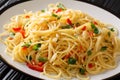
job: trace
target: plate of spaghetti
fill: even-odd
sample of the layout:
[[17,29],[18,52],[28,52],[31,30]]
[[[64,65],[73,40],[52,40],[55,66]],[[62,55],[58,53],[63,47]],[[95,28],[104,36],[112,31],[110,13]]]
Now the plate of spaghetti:
[[30,75],[41,79],[52,80],[101,80],[119,73],[120,69],[120,61],[119,57],[120,53],[120,39],[119,30],[120,22],[119,18],[108,12],[98,7],[91,5],[87,3],[70,0],[56,0],[46,0],[42,1],[34,0],[19,4],[5,11],[0,17],[0,25],[2,29],[0,31],[1,50],[0,53],[1,57],[9,64],[19,70]]

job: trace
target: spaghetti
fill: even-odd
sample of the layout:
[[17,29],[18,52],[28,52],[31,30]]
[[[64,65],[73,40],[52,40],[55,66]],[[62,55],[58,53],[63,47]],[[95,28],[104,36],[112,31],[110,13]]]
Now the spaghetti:
[[108,25],[101,22],[82,12],[78,10],[74,10],[66,8],[63,4],[59,3],[55,4],[52,4],[48,5],[48,8],[44,10],[38,11],[34,13],[32,11],[28,12],[26,10],[24,14],[17,15],[11,18],[11,22],[10,23],[5,25],[4,27],[6,31],[0,36],[4,36],[6,34],[8,34],[4,42],[7,48],[6,49],[8,53],[13,59],[14,60],[19,62],[26,63],[29,68],[42,72],[47,76],[52,78],[59,79],[61,78],[70,79],[74,77],[80,79],[89,79],[88,74],[96,74],[100,73],[109,69],[112,69],[116,67],[116,61],[115,61],[118,50],[119,44],[119,40],[117,36],[117,30],[114,28],[108,27]]

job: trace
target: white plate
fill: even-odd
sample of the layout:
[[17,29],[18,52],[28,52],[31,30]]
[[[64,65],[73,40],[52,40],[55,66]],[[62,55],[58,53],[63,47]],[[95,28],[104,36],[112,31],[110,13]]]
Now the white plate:
[[[84,2],[69,0],[60,0],[58,1],[64,4],[67,8],[76,9],[80,10],[86,13],[87,13],[93,17],[98,19],[106,23],[108,23],[112,24],[117,27],[119,31],[120,29],[120,19],[115,16],[107,11],[104,10],[100,8],[89,4]],[[23,10],[26,9],[28,11],[34,11],[32,12],[36,11],[46,8],[48,4],[53,3],[59,2],[57,1],[59,0],[32,0],[34,1],[30,1],[22,3],[10,8],[3,13],[0,17],[0,25],[1,29],[2,27],[5,23],[8,23],[11,17],[17,14],[19,14],[23,13]],[[19,70],[23,72],[38,78],[46,79],[47,80],[52,80],[50,79],[36,71],[34,71],[28,68],[26,65],[22,64],[19,63],[12,60],[11,57],[6,54],[4,50],[5,50],[5,46],[4,45],[0,43],[0,54],[4,60],[5,59],[7,62],[7,63],[13,66]],[[114,75],[120,72],[120,60],[118,63],[118,67],[112,70],[107,71],[103,73],[97,75],[91,76],[91,80],[100,80]],[[1,32],[4,30],[0,29],[0,33]]]

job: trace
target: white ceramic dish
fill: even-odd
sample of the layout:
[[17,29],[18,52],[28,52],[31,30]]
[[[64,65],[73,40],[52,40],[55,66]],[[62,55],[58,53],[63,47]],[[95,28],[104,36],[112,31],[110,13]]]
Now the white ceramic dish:
[[[22,3],[21,3],[12,7],[7,10],[2,14],[0,16],[0,28],[1,26],[0,32],[4,31],[2,29],[2,27],[3,25],[9,22],[10,18],[15,15],[20,14],[24,12],[23,10],[26,9],[28,11],[34,11],[32,12],[36,11],[46,8],[48,4],[53,3],[60,2],[62,3],[68,8],[80,10],[83,12],[87,13],[93,17],[98,19],[99,20],[104,21],[102,22],[113,24],[119,31],[120,29],[120,19],[115,16],[107,11],[98,7],[92,5],[84,2],[79,1],[67,0],[58,0],[60,1],[56,0],[33,0],[31,1],[26,2]],[[12,60],[10,56],[5,53],[5,47],[4,45],[0,43],[0,50],[1,48],[0,53],[1,57],[9,64],[19,70],[30,75],[35,77],[40,78],[47,80],[53,80],[51,79],[50,79],[36,71],[30,69],[25,65]],[[118,67],[112,70],[107,71],[103,73],[97,75],[91,76],[91,80],[100,80],[106,78],[107,78],[116,74],[120,72],[120,59],[118,62]]]

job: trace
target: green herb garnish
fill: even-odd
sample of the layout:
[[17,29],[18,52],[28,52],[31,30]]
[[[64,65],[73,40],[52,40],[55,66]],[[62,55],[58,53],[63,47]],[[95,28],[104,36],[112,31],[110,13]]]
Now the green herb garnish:
[[75,64],[76,63],[76,59],[71,57],[68,59],[68,64]]
[[24,47],[28,48],[30,45],[30,43],[26,43],[26,42],[21,46]]
[[38,49],[42,46],[41,45],[39,42],[37,45],[36,43],[33,47],[33,50],[38,51],[36,50],[40,50]]
[[11,32],[10,31],[10,36],[15,36],[15,33]]
[[108,32],[108,36],[110,37],[111,33],[112,32]]
[[79,69],[80,74],[84,75],[86,70],[82,68]]
[[92,23],[91,22],[91,26],[94,31],[95,34],[99,34],[99,31],[97,27]]
[[57,6],[57,7],[63,9],[61,10],[65,10],[66,9],[64,5],[61,3],[60,2]]
[[107,46],[103,46],[102,48],[101,46],[101,51],[103,51],[107,50]]
[[52,14],[53,17],[57,17],[59,16],[53,13]]
[[41,10],[41,12],[45,12],[45,10]]
[[115,31],[114,28],[109,29],[113,32]]
[[58,18],[56,19],[60,19],[62,17],[57,15],[53,13],[52,12],[52,16]]
[[89,51],[88,49],[87,54],[89,57],[92,53],[92,51],[90,50]]
[[48,60],[46,59],[48,58],[40,57],[38,58],[39,62],[46,62]]
[[65,25],[67,26],[63,26],[60,28],[65,29],[69,29],[73,27],[70,25]]

